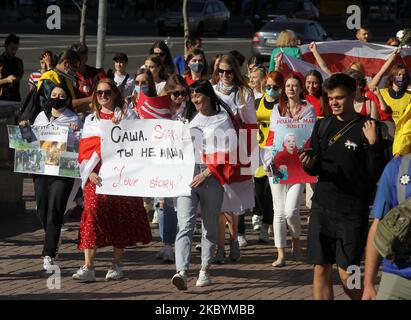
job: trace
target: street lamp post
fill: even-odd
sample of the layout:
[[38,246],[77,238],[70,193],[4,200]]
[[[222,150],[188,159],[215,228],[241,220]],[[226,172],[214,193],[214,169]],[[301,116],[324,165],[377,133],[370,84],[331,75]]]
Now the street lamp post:
[[104,66],[104,62],[105,40],[106,31],[107,9],[107,0],[99,0],[98,17],[97,43],[96,60],[96,68],[101,68]]

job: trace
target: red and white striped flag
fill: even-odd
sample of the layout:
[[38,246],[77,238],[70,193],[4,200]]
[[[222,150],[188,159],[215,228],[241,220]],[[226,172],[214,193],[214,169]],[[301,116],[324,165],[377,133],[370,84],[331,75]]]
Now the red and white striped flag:
[[145,93],[140,92],[136,107],[136,110],[140,118],[145,119],[171,119],[171,114],[170,107],[171,101],[170,96],[166,95],[167,96],[149,97],[144,94]]
[[[101,137],[102,133],[100,127],[101,121],[111,121],[109,120],[101,120],[97,118],[95,114],[90,114],[85,120],[79,146],[78,157],[78,161],[80,165],[80,174],[82,181],[82,188],[84,189],[86,183],[89,177],[93,170],[100,161],[101,157]],[[130,109],[129,108],[121,118],[127,120],[130,119],[137,119],[135,112]],[[117,107],[114,112],[114,113],[117,118],[121,117],[121,110]]]
[[330,76],[319,67],[311,63],[290,56],[283,53],[282,64],[283,75],[286,77],[289,73],[292,73],[296,75],[302,79],[304,79],[307,73],[312,70],[317,70],[322,76],[324,80]]
[[[342,72],[348,68],[352,62],[356,61],[363,63],[365,70],[366,76],[373,77],[381,68],[390,55],[396,48],[391,46],[363,42],[356,40],[341,40],[337,41],[321,42],[316,44],[319,52],[329,68],[333,72]],[[395,61],[395,63],[405,63],[410,71],[411,69],[411,48],[402,48],[400,55]],[[307,44],[299,47],[300,48],[304,61],[314,64],[316,64],[316,61]]]

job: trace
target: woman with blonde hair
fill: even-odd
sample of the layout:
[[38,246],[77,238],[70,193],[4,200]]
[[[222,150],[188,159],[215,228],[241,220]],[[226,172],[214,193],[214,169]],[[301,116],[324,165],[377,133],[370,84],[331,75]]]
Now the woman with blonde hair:
[[[235,118],[239,124],[240,128],[248,130],[253,128],[257,129],[257,123],[254,94],[241,73],[239,65],[237,61],[233,55],[230,54],[221,56],[213,76],[218,76],[219,82],[213,86],[216,94],[223,102],[229,106]],[[235,203],[229,200],[231,195],[226,192],[222,208],[222,213],[220,216],[220,226],[217,252],[213,263],[225,263],[225,252],[224,248],[225,236],[225,225],[227,220],[229,226],[231,239],[230,244],[230,252],[229,257],[231,261],[237,261],[240,257],[240,253],[238,239],[238,215],[244,214],[245,210],[250,209],[254,207],[254,188],[251,174],[249,178],[243,177],[243,181],[232,184],[232,191],[242,200]]]
[[101,139],[105,138],[101,129],[101,122],[109,120],[116,122],[126,119],[136,119],[135,113],[127,107],[122,96],[115,83],[112,79],[104,79],[99,81],[92,99],[92,109],[93,113],[88,116],[85,121],[82,138],[80,142],[78,159],[80,163],[80,171],[84,193],[84,209],[80,225],[78,249],[84,250],[85,264],[71,277],[82,282],[96,282],[94,263],[97,248],[109,246],[113,246],[113,262],[106,275],[105,280],[120,280],[123,276],[123,272],[120,266],[121,264],[125,247],[134,246],[140,242],[144,244],[151,242],[152,235],[141,197],[135,197],[105,195],[96,193],[96,187],[101,186],[103,182],[99,174],[101,163]]
[[270,59],[269,72],[275,71],[276,58],[277,54],[281,52],[295,58],[301,59],[302,56],[300,50],[297,46],[298,42],[297,36],[295,35],[294,31],[286,29],[280,32],[280,33],[277,39],[277,46],[272,52]]
[[264,90],[263,86],[264,84],[264,80],[266,76],[266,69],[263,67],[254,67],[251,72],[249,76],[249,85],[253,90],[254,95],[255,99],[260,99],[264,94]]

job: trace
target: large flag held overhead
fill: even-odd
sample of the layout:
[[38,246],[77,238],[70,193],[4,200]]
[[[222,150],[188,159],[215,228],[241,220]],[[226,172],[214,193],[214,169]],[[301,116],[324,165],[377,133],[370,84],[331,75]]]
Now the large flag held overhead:
[[[355,40],[342,40],[338,41],[321,42],[317,43],[317,48],[322,57],[325,61],[329,69],[333,72],[341,72],[348,68],[352,62],[356,61],[364,64],[366,76],[373,77],[381,68],[390,55],[396,48],[391,46],[372,43],[367,43]],[[411,48],[402,48],[400,55],[395,61],[395,63],[405,63],[410,71],[411,69]],[[300,48],[304,61],[314,64],[316,64],[315,58],[308,47],[310,45],[302,45]]]
[[322,76],[324,80],[330,76],[319,67],[313,64],[307,62],[300,59],[295,58],[285,54],[283,54],[282,63],[282,69],[284,74],[294,73],[302,79],[304,79],[307,73],[312,70],[317,70]]

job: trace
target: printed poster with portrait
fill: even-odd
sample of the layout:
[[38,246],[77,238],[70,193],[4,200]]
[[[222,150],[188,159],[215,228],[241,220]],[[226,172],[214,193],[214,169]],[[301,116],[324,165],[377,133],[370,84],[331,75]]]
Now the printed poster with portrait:
[[274,184],[317,183],[317,177],[309,176],[304,170],[301,162],[299,158],[299,151],[309,149],[310,147],[310,138],[316,119],[303,119],[299,120],[287,119],[280,119],[275,126],[274,141],[272,151],[273,160],[270,169],[272,170],[273,176],[272,180]]
[[9,147],[15,149],[15,155],[14,172],[68,177],[79,178],[80,176],[78,161],[77,162],[79,142],[81,137],[81,132],[72,130],[66,127],[52,125],[42,126],[32,126],[24,128],[8,125],[9,143]]

